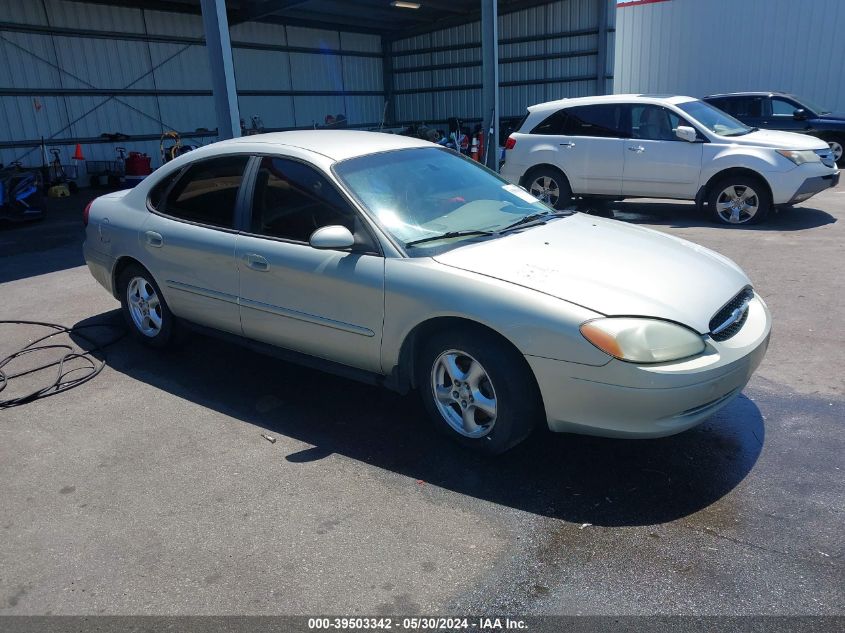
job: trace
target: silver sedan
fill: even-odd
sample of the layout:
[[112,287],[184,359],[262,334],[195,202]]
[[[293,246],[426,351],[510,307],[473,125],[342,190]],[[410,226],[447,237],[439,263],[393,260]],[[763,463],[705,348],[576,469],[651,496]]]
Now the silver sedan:
[[692,243],[621,222],[553,209],[478,164],[430,143],[394,135],[351,131],[307,131],[257,135],[209,145],[166,164],[135,188],[98,197],[86,210],[85,258],[94,277],[119,300],[133,336],[154,348],[168,345],[178,328],[189,327],[231,338],[268,353],[405,392],[417,388],[434,424],[467,447],[497,454],[520,442],[542,421],[555,431],[637,438],[673,435],[697,424],[736,397],[764,356],[771,329],[770,313],[742,270],[725,257]]

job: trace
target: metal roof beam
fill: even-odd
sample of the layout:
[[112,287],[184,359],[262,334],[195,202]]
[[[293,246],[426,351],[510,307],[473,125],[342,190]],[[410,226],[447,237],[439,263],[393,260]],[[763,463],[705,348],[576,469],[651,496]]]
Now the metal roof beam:
[[230,21],[230,26],[236,24],[251,21],[256,21],[260,19],[274,14],[280,11],[303,4],[308,0],[251,0],[253,1],[243,3],[241,9],[235,12],[236,18]]
[[[414,36],[452,27],[474,22],[481,20],[481,9],[475,9],[460,15],[455,15],[431,21],[423,25],[417,26],[392,34],[393,41]],[[502,15],[537,6],[552,4],[553,0],[500,0],[497,9],[497,14]],[[417,0],[424,4],[427,0]]]

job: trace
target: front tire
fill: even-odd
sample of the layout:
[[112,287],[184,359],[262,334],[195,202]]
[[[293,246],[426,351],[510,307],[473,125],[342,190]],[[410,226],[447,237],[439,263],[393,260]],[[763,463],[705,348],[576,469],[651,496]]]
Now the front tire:
[[530,369],[522,356],[503,341],[492,334],[467,328],[437,332],[423,344],[416,368],[416,376],[429,417],[437,428],[465,447],[477,452],[489,455],[500,454],[525,439],[534,428],[542,410],[539,392]]
[[558,170],[550,167],[541,167],[531,171],[525,179],[526,189],[534,196],[555,209],[564,209],[571,204],[572,194],[570,185],[565,175]]
[[140,266],[132,264],[126,267],[119,275],[118,288],[122,311],[132,337],[145,345],[159,349],[168,346],[174,337],[175,318],[170,311],[158,286],[148,271]]
[[838,136],[834,137],[831,136],[820,139],[827,142],[830,148],[837,166],[840,167],[845,167],[845,137]]
[[751,176],[740,175],[721,178],[709,189],[708,204],[712,219],[720,224],[734,225],[753,224],[761,222],[768,214],[772,205],[771,197],[765,184],[760,180]]

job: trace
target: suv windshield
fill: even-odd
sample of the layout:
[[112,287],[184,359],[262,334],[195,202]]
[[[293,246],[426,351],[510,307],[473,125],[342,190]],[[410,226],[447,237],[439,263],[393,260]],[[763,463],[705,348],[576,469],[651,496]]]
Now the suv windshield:
[[696,100],[677,104],[676,105],[699,123],[713,133],[722,136],[739,136],[752,132],[755,128],[747,126],[731,116],[706,102]]
[[495,174],[472,161],[448,150],[436,148],[414,148],[390,151],[346,160],[335,165],[334,172],[356,198],[407,251],[409,256],[430,256],[432,252],[460,244],[468,240],[489,239],[527,216],[552,216],[556,212],[517,186],[508,183]]

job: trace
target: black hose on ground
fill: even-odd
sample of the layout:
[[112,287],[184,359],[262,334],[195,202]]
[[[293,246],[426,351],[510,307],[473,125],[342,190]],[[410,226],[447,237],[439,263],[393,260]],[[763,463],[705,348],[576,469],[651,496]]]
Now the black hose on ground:
[[[97,323],[78,325],[70,328],[57,324],[37,321],[17,320],[0,320],[0,325],[27,325],[48,328],[54,331],[32,341],[23,347],[0,360],[0,392],[6,389],[12,380],[46,370],[52,367],[57,367],[56,377],[48,384],[27,394],[0,401],[0,410],[22,405],[66,391],[95,378],[106,366],[105,354],[100,359],[94,355],[122,339],[127,333],[122,327],[111,323]],[[46,350],[65,350],[60,358],[16,373],[7,374],[4,368],[15,360],[30,354],[42,352]],[[92,328],[109,328],[122,330],[118,335],[104,343],[99,343],[79,331]],[[51,342],[47,344],[41,344],[52,338],[63,334],[77,337],[93,347],[87,351],[72,343]],[[65,367],[75,361],[81,361],[83,366]]]

